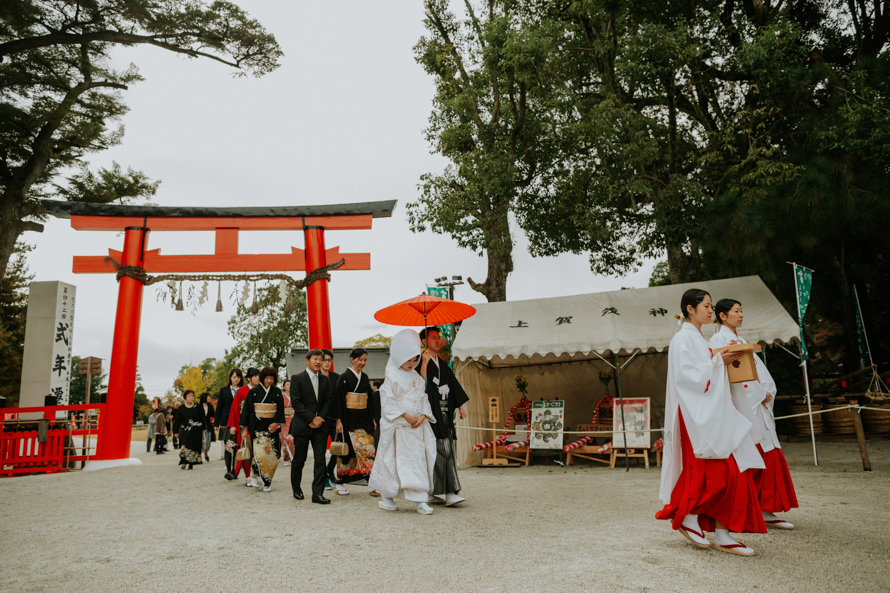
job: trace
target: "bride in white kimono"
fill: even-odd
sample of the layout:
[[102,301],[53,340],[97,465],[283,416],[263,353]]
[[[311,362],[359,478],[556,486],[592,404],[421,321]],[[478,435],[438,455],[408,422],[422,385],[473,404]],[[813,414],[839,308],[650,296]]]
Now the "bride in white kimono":
[[[682,294],[681,307],[684,321],[669,346],[665,415],[665,437],[660,496],[665,505],[656,515],[657,519],[667,520],[697,547],[710,548],[750,557],[755,551],[729,536],[729,531],[765,533],[766,529],[749,469],[765,467],[749,434],[751,424],[733,405],[725,365],[739,359],[740,353],[713,355],[700,327],[710,322],[712,311],[710,295],[705,290],[691,289]],[[705,530],[716,532],[713,545],[704,535]]]
[[378,504],[381,509],[394,511],[398,508],[393,499],[398,496],[417,503],[417,513],[430,515],[434,511],[427,503],[433,488],[433,475],[436,457],[436,438],[429,423],[435,421],[425,390],[425,378],[413,371],[421,353],[421,343],[418,335],[414,330],[406,329],[399,332],[393,337],[390,348],[390,356],[385,373],[385,381],[379,390],[381,412],[379,441],[375,461],[367,487],[382,494]]
[[[764,461],[766,469],[753,471],[752,475],[759,497],[765,523],[769,526],[784,529],[793,529],[794,525],[772,513],[786,512],[799,506],[793,484],[777,433],[773,411],[776,384],[763,361],[754,355],[758,380],[731,384],[732,398],[737,408],[752,424],[750,435]],[[714,307],[718,327],[710,341],[710,346],[715,350],[733,343],[747,343],[737,332],[743,321],[742,303],[733,299],[721,299]]]

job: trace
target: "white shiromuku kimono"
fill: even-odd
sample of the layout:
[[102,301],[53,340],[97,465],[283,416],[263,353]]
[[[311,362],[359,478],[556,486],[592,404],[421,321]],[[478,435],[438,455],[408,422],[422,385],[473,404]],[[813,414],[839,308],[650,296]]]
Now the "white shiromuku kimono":
[[711,355],[708,342],[694,325],[685,321],[670,343],[665,408],[664,450],[660,490],[660,499],[666,504],[670,504],[672,492],[683,469],[680,424],[680,411],[695,457],[705,459],[726,459],[732,454],[740,471],[753,468],[762,469],[766,467],[749,434],[751,423],[737,410],[732,401],[727,373],[721,357]]
[[[775,425],[773,408],[777,390],[775,382],[760,357],[754,354],[755,365],[759,380],[731,384],[732,398],[738,409],[752,424],[750,434],[754,443],[761,446],[764,454],[776,448],[781,448]],[[727,346],[731,342],[747,343],[744,339],[739,336],[730,328],[720,325],[710,341],[710,347],[714,350]],[[768,392],[772,397],[769,402],[763,402]]]
[[[399,332],[393,337],[383,385],[379,388],[381,409],[380,435],[375,462],[368,483],[369,490],[374,490],[388,498],[401,497],[413,502],[426,502],[433,489],[433,475],[436,457],[436,439],[430,424],[435,421],[425,389],[425,380],[417,372],[400,369],[402,364],[420,355],[421,343],[418,334],[410,328]],[[428,417],[421,426],[415,429],[401,416],[406,413]]]

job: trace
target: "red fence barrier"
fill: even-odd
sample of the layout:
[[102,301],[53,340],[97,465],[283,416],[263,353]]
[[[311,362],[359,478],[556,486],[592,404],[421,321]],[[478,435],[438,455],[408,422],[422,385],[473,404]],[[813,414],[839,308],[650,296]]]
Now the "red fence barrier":
[[[87,462],[95,449],[91,439],[94,434],[98,438],[98,422],[105,404],[20,408],[0,409],[0,418],[3,424],[3,430],[0,434],[0,477],[39,473],[55,473],[75,469],[78,462]],[[43,418],[19,419],[20,414],[40,414]],[[56,419],[57,412],[66,412],[69,419]],[[83,411],[82,419],[77,419],[73,412]],[[81,443],[78,448],[73,437],[80,437]],[[94,409],[96,414],[88,413]]]

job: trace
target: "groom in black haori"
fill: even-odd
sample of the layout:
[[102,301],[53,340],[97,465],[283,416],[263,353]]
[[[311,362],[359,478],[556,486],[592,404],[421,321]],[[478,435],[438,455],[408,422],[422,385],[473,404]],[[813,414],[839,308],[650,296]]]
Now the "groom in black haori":
[[461,488],[457,472],[454,415],[456,410],[462,419],[466,418],[466,412],[463,407],[469,399],[454,375],[447,362],[439,357],[447,343],[436,326],[426,328],[420,332],[420,338],[425,347],[421,364],[415,370],[422,375],[426,374],[426,391],[436,422],[431,425],[437,440],[437,456],[434,469],[434,483],[433,496],[440,500],[443,494],[445,506],[453,506],[466,500],[459,495]]

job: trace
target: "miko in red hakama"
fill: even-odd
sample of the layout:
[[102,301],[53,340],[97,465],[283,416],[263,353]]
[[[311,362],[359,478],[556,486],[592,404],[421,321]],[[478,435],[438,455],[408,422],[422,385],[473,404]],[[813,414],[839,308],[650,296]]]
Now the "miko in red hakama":
[[[794,525],[772,514],[778,512],[786,512],[799,506],[786,460],[783,453],[776,429],[773,408],[777,390],[775,382],[761,358],[755,354],[754,358],[758,380],[731,384],[732,399],[737,408],[752,424],[750,435],[764,461],[765,468],[752,470],[752,475],[765,522],[769,525],[785,529],[792,529]],[[715,350],[733,342],[747,343],[731,328],[723,324],[718,327],[710,341],[710,346]]]
[[[674,530],[680,530],[698,547],[713,545],[727,551],[751,555],[753,551],[729,538],[728,532],[717,529],[717,522],[730,531],[739,532],[766,533],[766,526],[762,517],[751,469],[764,469],[764,463],[749,435],[751,424],[733,405],[727,373],[720,355],[712,355],[707,341],[695,325],[686,321],[672,340],[670,346],[666,397],[664,449],[660,496],[665,505],[656,515],[657,520],[670,520]],[[710,545],[703,531],[718,531],[715,543]],[[689,532],[698,532],[694,539]],[[697,525],[689,524],[697,519]]]

